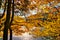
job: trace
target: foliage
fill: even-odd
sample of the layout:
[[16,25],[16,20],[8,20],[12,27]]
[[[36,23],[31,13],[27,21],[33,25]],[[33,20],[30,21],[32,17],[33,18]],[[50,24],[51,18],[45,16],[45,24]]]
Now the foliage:
[[[16,9],[18,9],[24,13],[25,15],[24,16],[27,14],[27,11],[29,15],[30,13],[31,15],[26,17],[27,18],[23,18],[20,16],[16,16],[15,14],[13,22],[11,26],[11,28],[15,34],[16,35],[22,35],[22,33],[29,32],[31,33],[29,34],[32,34],[37,37],[46,36],[51,36],[56,37],[54,36],[58,37],[56,39],[60,36],[60,31],[59,33],[60,29],[60,9],[59,11],[60,7],[58,7],[56,8],[58,9],[54,8],[59,2],[59,0],[58,1],[52,0],[47,0],[49,1],[45,0],[44,1],[40,0],[31,0],[27,2],[28,1],[22,0],[21,1],[19,0],[19,2],[16,0],[14,1],[17,1],[15,4]],[[37,8],[36,11],[37,9],[37,13],[34,15],[32,15],[33,14],[28,12],[31,12],[28,10],[33,10],[34,9]],[[1,19],[0,20],[0,26],[2,22],[3,24],[4,23],[6,15],[5,13],[5,16]],[[5,24],[1,25],[3,26]],[[0,29],[3,30],[3,29],[4,28]],[[51,3],[52,1],[52,5]],[[18,3],[17,4],[17,2],[18,2]],[[38,4],[37,5],[37,3],[38,3]],[[48,6],[48,4],[49,4],[49,5]],[[26,14],[25,14],[25,13],[26,13]]]

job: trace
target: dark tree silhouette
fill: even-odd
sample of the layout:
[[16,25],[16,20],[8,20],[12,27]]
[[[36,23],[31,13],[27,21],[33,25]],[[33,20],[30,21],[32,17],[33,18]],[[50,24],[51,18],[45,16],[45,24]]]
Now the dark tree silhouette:
[[0,7],[1,9],[2,1],[2,0],[0,0]]
[[10,24],[10,29],[9,27],[10,31],[10,40],[12,40],[12,32],[11,25],[13,20],[14,14],[14,0],[11,1],[13,1],[12,4],[12,16]]
[[7,9],[6,20],[4,24],[5,26],[4,25],[3,36],[3,40],[8,40],[8,29],[10,26],[10,15],[11,11],[10,13],[11,9],[11,0],[7,0],[8,2]]

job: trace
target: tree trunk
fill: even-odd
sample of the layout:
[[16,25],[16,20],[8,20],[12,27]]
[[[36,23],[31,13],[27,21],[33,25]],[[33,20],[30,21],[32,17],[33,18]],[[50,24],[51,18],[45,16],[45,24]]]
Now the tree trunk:
[[10,27],[10,40],[12,40],[12,31]]
[[8,0],[7,10],[6,19],[5,24],[4,22],[5,27],[4,25],[3,37],[3,40],[8,40],[8,29],[10,26],[10,15],[11,7],[10,9],[11,5],[11,0]]
[[12,4],[12,16],[10,24],[10,40],[12,40],[12,31],[11,26],[14,16],[14,0],[11,1],[13,1]]
[[2,0],[0,0],[0,7],[1,9],[2,1]]

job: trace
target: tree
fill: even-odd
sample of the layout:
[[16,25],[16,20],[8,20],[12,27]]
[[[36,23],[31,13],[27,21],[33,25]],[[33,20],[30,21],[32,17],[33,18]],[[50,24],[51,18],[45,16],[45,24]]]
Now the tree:
[[10,15],[11,7],[10,9],[11,4],[11,0],[6,0],[8,1],[7,12],[6,16],[6,20],[4,24],[5,26],[4,27],[3,36],[3,40],[8,40],[8,30],[10,26]]
[[10,29],[9,27],[10,31],[10,40],[12,40],[12,31],[11,26],[14,16],[14,0],[11,1],[13,1],[12,8],[12,16],[10,24]]
[[0,7],[1,9],[2,1],[2,0],[0,0]]

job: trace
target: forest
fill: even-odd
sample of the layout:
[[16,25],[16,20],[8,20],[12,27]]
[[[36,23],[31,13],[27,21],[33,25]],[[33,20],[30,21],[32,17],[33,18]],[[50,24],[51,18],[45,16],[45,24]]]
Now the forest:
[[[33,38],[39,38],[37,37],[42,38],[42,39],[43,40],[60,40],[60,0],[0,0],[0,40],[2,37],[2,40],[9,40],[7,39],[12,40],[13,40],[13,35],[17,36],[21,36],[25,34],[23,33],[29,33],[27,34],[32,35]],[[32,40],[30,39],[23,39],[26,40]],[[37,40],[39,40],[37,39],[35,39]],[[40,39],[39,39],[40,40],[42,40]]]

